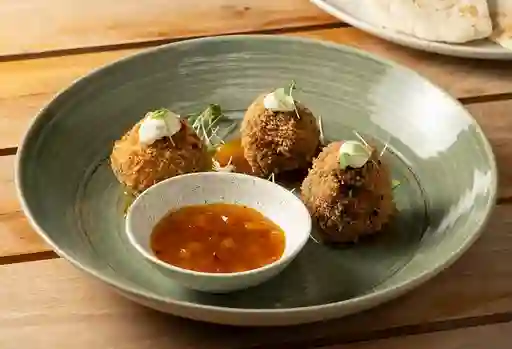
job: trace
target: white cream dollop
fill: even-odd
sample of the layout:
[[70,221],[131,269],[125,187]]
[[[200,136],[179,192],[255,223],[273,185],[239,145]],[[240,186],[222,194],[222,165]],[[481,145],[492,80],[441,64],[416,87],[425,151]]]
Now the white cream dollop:
[[147,113],[145,118],[141,124],[139,130],[139,143],[146,146],[152,144],[157,140],[166,137],[170,138],[180,130],[182,126],[179,115],[167,110],[159,110]]
[[358,141],[352,141],[344,141],[340,147],[339,154],[339,161],[341,169],[344,169],[349,166],[353,168],[358,168],[362,167],[366,164],[369,159],[371,155],[371,149],[366,145]]
[[287,94],[284,88],[278,88],[274,92],[267,94],[264,98],[263,102],[265,108],[275,112],[280,112],[295,111],[295,103],[293,97]]

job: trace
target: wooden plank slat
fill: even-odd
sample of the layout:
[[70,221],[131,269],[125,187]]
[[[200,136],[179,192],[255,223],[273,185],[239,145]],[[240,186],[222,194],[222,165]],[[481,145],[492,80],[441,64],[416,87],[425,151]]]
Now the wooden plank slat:
[[[0,74],[3,82],[0,86],[0,148],[16,147],[30,120],[40,108],[44,106],[58,90],[68,85],[74,80],[98,67],[138,51],[139,50],[121,50],[115,51],[19,61],[0,62]],[[340,28],[338,29],[295,33],[295,35],[319,38],[357,47],[395,60],[414,69],[442,87],[457,98],[471,99],[487,95],[512,93],[512,71],[505,62],[487,62],[458,59],[414,51],[385,42],[352,28]]]
[[508,165],[512,162],[512,119],[510,116],[510,110],[512,110],[512,100],[506,100],[491,102],[473,104],[466,106],[480,125],[491,144],[495,155],[498,168],[499,186],[498,193],[498,197],[502,199],[510,199],[512,196],[512,167]]
[[96,68],[128,55],[137,51],[135,50],[122,50],[120,51],[111,51],[95,54],[84,54],[60,57],[28,60],[5,62],[0,62],[0,75],[2,79],[0,86],[0,148],[16,147],[30,120],[52,97],[57,92],[85,74]]
[[431,349],[435,348],[450,349],[478,349],[501,348],[508,348],[512,347],[512,336],[509,335],[512,330],[512,323],[506,323],[472,328],[462,329],[444,332],[402,337],[347,345],[336,345],[317,349],[402,349],[406,348],[423,349]]
[[512,265],[507,262],[512,252],[512,206],[506,205],[497,208],[486,231],[476,244],[454,265],[423,286],[399,299],[370,311],[353,316],[328,322],[284,328],[239,328],[236,336],[229,334],[233,329],[229,327],[211,325],[178,319],[143,308],[125,299],[76,270],[65,260],[59,259],[0,266],[0,279],[8,286],[0,289],[0,348],[63,348],[71,345],[75,348],[176,348],[308,348],[312,346],[365,340],[373,338],[384,338],[401,334],[453,329],[475,324],[474,317],[483,317],[486,322],[481,324],[502,322],[504,318],[512,318]]
[[23,1],[3,1],[0,7],[0,55],[11,55],[59,50],[174,39],[199,36],[232,33],[236,33],[336,23],[340,21],[322,11],[307,0],[172,0],[125,0],[121,2],[117,0],[97,0],[79,1],[57,0],[25,0]]
[[0,158],[0,255],[1,258],[0,265],[16,259],[21,254],[37,253],[49,251],[50,249],[34,231],[29,225],[28,222],[20,208],[15,191],[13,173],[15,156],[4,156]]

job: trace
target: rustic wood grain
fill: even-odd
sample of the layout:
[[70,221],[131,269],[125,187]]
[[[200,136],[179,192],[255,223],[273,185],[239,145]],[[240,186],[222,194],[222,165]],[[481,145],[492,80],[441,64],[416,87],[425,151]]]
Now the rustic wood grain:
[[487,137],[491,142],[496,159],[498,168],[499,186],[499,197],[508,200],[512,199],[512,168],[510,165],[512,162],[512,119],[510,112],[512,109],[512,100],[472,104],[467,106],[468,109],[480,125]]
[[[98,67],[130,54],[137,52],[137,50],[120,50],[58,57],[16,61],[0,62],[0,75],[2,79],[0,86],[0,148],[15,147],[25,131],[29,121],[52,97],[57,91],[69,85],[71,82]],[[457,98],[472,99],[492,95],[512,93],[512,70],[508,68],[508,62],[492,62],[465,60],[434,55],[406,49],[383,41],[351,28],[337,29],[295,33],[296,35],[320,38],[357,47],[390,58],[412,68],[441,86]]]
[[0,158],[0,256],[0,265],[17,259],[19,255],[49,251],[50,249],[34,231],[29,225],[24,215],[20,210],[20,207],[17,199],[13,180],[14,156],[4,156]]
[[500,324],[444,332],[402,337],[376,341],[372,341],[348,345],[337,345],[318,348],[319,349],[403,349],[407,348],[422,349],[431,349],[435,348],[444,349],[479,349],[502,348],[508,348],[512,347],[512,336],[509,335],[512,330],[512,323]]
[[57,92],[85,74],[96,68],[135,52],[134,50],[123,50],[121,51],[110,51],[97,54],[85,54],[51,58],[4,62],[0,62],[0,75],[2,79],[0,86],[0,148],[12,147],[17,145],[31,119]]
[[0,8],[0,55],[8,55],[129,43],[219,34],[248,32],[306,26],[341,22],[322,11],[307,0],[202,0],[125,0],[121,2],[117,0],[96,0],[80,1],[58,0],[26,0],[22,1],[2,1]]
[[232,328],[182,320],[146,309],[122,298],[96,281],[76,270],[65,260],[59,259],[0,266],[0,278],[6,287],[0,288],[0,348],[116,348],[121,349],[130,348],[267,348],[307,348],[317,345],[327,345],[439,330],[451,330],[469,325],[475,325],[474,316],[482,317],[489,323],[503,322],[507,317],[512,318],[512,264],[508,263],[512,250],[512,206],[506,205],[497,208],[485,233],[467,253],[450,268],[420,288],[397,300],[370,311],[346,318],[328,322],[284,328],[250,328],[240,329],[236,336],[231,333]]

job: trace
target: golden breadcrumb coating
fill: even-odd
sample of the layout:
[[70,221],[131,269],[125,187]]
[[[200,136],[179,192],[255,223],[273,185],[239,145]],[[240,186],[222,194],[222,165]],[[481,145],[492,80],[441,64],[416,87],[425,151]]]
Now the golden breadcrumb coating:
[[140,145],[138,133],[142,120],[138,123],[119,140],[115,142],[110,159],[112,169],[117,179],[135,193],[140,193],[156,183],[171,177],[183,174],[203,171],[211,169],[211,159],[204,144],[187,122],[181,120],[182,126],[179,132],[172,136],[172,140],[166,137],[148,146]]
[[297,111],[285,112],[273,112],[264,107],[263,100],[266,94],[262,94],[251,104],[245,114],[241,127],[241,140],[245,158],[251,166],[255,174],[261,176],[280,173],[286,171],[304,169],[308,167],[316,154],[320,143],[320,131],[316,120],[311,111],[296,101]]
[[326,146],[315,160],[301,187],[301,195],[305,204],[321,229],[319,232],[324,241],[333,243],[356,242],[361,236],[373,234],[380,231],[390,219],[395,210],[392,189],[392,180],[389,170],[381,161],[375,149],[368,162],[361,168],[354,169],[349,167],[344,170],[340,169],[339,160],[339,150],[342,142],[335,142]]

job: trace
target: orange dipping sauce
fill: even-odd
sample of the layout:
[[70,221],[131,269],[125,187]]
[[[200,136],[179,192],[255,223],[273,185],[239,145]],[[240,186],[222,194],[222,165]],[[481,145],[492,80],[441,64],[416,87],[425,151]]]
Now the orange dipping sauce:
[[223,167],[229,164],[233,165],[235,168],[235,172],[239,173],[250,174],[254,174],[252,168],[246,160],[244,154],[244,150],[241,144],[241,140],[239,138],[228,142],[220,146],[216,151],[214,155],[214,159]]
[[258,268],[277,261],[283,254],[285,246],[285,235],[281,228],[255,209],[235,204],[224,204],[223,203],[187,206],[169,213],[155,226],[151,238],[151,248],[157,257],[161,260],[175,266],[200,272],[217,273],[223,273],[242,272]]

